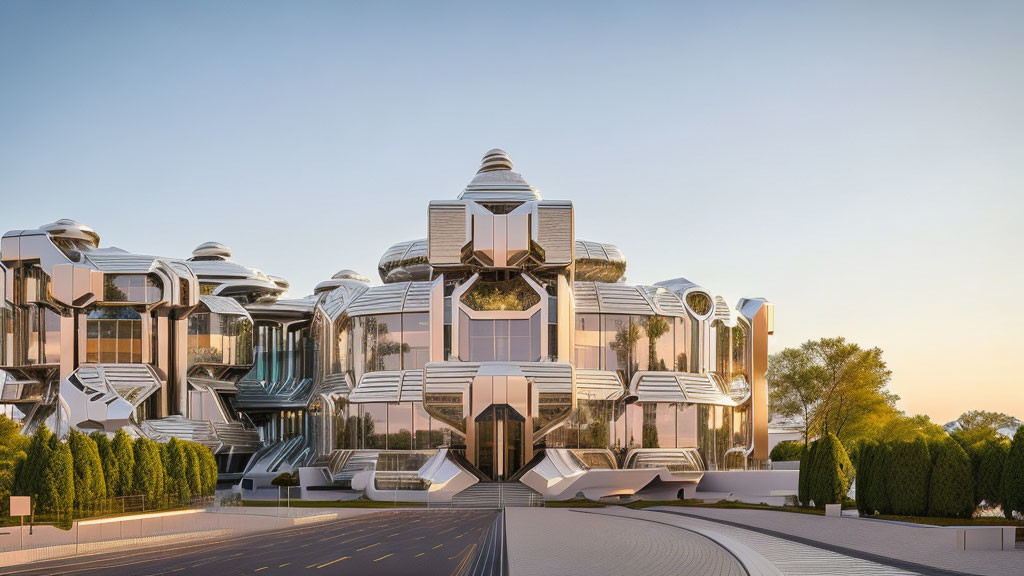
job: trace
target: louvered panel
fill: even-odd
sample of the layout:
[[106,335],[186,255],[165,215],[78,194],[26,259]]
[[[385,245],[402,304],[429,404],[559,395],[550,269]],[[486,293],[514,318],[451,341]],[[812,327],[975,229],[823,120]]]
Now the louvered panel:
[[577,369],[575,373],[576,381],[576,396],[580,399],[605,400],[617,400],[623,395],[624,389],[616,372],[603,370],[585,370]]
[[432,287],[432,282],[412,282],[406,294],[403,309],[404,312],[429,312]]
[[370,287],[355,299],[348,307],[348,314],[352,316],[401,312],[403,307],[406,292],[409,288],[410,282],[403,282],[378,286]]
[[92,263],[95,268],[102,271],[107,272],[143,273],[148,272],[152,264],[156,257],[119,252],[93,253],[86,253],[87,260]]
[[535,388],[540,392],[570,393],[572,389],[572,368],[569,364],[542,362],[520,364],[520,369],[526,378],[533,378]]
[[573,304],[576,312],[581,313],[596,313],[600,312],[600,308],[597,294],[597,290],[594,282],[574,282]]
[[659,314],[670,316],[677,316],[681,317],[686,315],[686,311],[683,303],[681,299],[673,293],[663,288],[655,286],[644,286],[640,287],[651,301],[654,302]]
[[429,207],[428,224],[429,229],[428,246],[428,257],[431,264],[438,265],[456,265],[461,263],[461,255],[462,247],[467,243],[466,222],[466,206],[460,203],[452,203],[432,202]]
[[543,203],[538,208],[537,238],[540,245],[545,251],[546,264],[570,264],[573,260],[574,238],[572,205],[568,203],[564,204],[554,204]]
[[440,362],[436,363],[428,363],[424,369],[425,379],[423,384],[425,393],[461,393],[471,385],[480,367],[479,363]]
[[401,381],[400,400],[403,402],[422,402],[423,398],[423,372],[420,370],[409,370],[404,372]]
[[399,402],[399,390],[402,371],[379,371],[365,374],[361,377],[355,389],[349,396],[349,401],[354,403],[369,402]]
[[601,312],[607,314],[633,314],[652,315],[654,311],[647,299],[640,293],[636,287],[620,284],[595,283]]
[[725,300],[720,296],[716,296],[714,302],[714,320],[721,320],[728,323],[731,319],[731,316],[729,307]]
[[638,376],[634,392],[637,396],[639,402],[686,402],[683,391],[675,373],[666,372],[664,373],[643,373]]
[[344,310],[369,288],[364,285],[354,286],[350,284],[344,284],[327,293],[320,303],[320,307],[331,322],[337,319]]
[[234,298],[205,295],[201,295],[200,300],[212,313],[223,314],[249,316],[248,312]]
[[711,376],[707,374],[691,374],[682,373],[678,374],[679,381],[684,385],[686,396],[686,401],[691,403],[708,404],[731,406],[735,404],[732,399],[727,396]]
[[339,372],[326,376],[321,383],[321,392],[326,393],[346,395],[350,393],[351,389],[348,374],[344,372]]

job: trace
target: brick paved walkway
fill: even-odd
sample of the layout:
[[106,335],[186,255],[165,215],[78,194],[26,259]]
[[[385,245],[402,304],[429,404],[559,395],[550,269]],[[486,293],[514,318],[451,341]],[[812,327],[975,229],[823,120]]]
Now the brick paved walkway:
[[[659,510],[682,513],[714,520],[722,520],[840,547],[921,565],[941,570],[986,576],[1024,576],[1024,550],[1006,551],[959,551],[954,548],[951,534],[947,543],[944,533],[939,539],[934,538],[936,528],[911,526],[867,519],[851,518],[828,518],[821,516],[761,510],[734,510],[688,507],[666,507]],[[706,522],[706,528],[724,533],[747,533],[746,539],[756,540],[755,533],[714,522]],[[657,513],[660,520],[670,516],[690,521],[703,522],[692,518]],[[770,559],[768,552],[761,553]],[[651,508],[652,513],[660,508]]]
[[506,510],[510,572],[512,576],[587,576],[620,575],[641,576],[649,575],[742,576],[746,573],[736,559],[715,543],[697,534],[637,519],[583,514],[560,508],[510,508]]

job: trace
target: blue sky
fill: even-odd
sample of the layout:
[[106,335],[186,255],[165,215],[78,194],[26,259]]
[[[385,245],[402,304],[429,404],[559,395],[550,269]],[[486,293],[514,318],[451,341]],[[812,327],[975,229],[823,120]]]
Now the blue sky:
[[902,409],[944,422],[971,408],[999,409],[1024,417],[1024,377],[1017,366],[1024,347],[1020,340],[1024,195],[1024,7],[1019,3],[874,2],[481,4],[383,3],[11,2],[0,3],[0,229],[29,228],[67,216],[95,227],[105,244],[145,253],[185,257],[197,244],[211,239],[231,245],[238,260],[289,279],[297,296],[343,267],[374,276],[378,257],[391,243],[424,236],[427,201],[455,197],[473,175],[485,150],[507,149],[521,173],[547,197],[575,202],[578,237],[618,244],[629,258],[628,279],[643,284],[683,275],[728,298],[763,295],[777,303],[776,349],[833,334],[885,350]]

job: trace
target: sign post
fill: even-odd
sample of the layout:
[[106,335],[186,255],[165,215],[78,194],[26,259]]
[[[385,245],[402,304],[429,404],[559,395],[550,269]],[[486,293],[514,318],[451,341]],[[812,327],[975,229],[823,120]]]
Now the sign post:
[[31,514],[31,497],[27,496],[10,496],[10,516],[20,516],[20,528],[21,548],[24,549],[24,516]]

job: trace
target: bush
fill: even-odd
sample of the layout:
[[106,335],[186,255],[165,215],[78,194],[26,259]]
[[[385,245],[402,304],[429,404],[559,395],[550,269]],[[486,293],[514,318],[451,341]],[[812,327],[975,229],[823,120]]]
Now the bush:
[[1012,441],[1004,463],[1002,473],[1001,502],[1006,518],[1012,518],[1012,512],[1015,511],[1024,516],[1024,424],[1018,428]]
[[816,441],[802,454],[800,461],[800,467],[798,479],[798,499],[802,506],[809,507],[811,500],[810,491],[812,471],[812,462],[815,456],[817,447]]
[[192,496],[188,474],[188,460],[184,443],[176,438],[172,438],[168,443],[162,446],[162,455],[166,470],[167,486],[167,495],[176,503],[183,503],[189,501]]
[[974,477],[975,504],[979,505],[983,502],[990,506],[1001,505],[1001,494],[1002,472],[1009,449],[1009,443],[1002,440],[980,442],[972,446],[973,460],[975,462]]
[[202,469],[200,462],[198,451],[199,445],[188,441],[181,442],[185,458],[185,475],[188,482],[189,490],[191,497],[197,497],[203,495],[203,486]]
[[929,516],[970,518],[975,510],[973,479],[971,461],[967,453],[956,440],[948,437],[932,444],[933,465],[930,478],[928,512]]
[[279,487],[284,487],[299,486],[299,480],[297,475],[293,475],[287,472],[283,472],[271,481],[271,485]]
[[805,443],[798,441],[782,441],[772,448],[769,457],[772,461],[789,461],[800,460],[806,450]]
[[133,494],[134,462],[133,441],[123,429],[119,429],[115,435],[111,447],[113,458],[116,463],[117,472],[116,479],[116,484],[114,492],[114,496],[128,496]]
[[218,471],[216,459],[212,451],[205,446],[199,445],[200,462],[203,472],[204,489],[203,494],[209,496],[215,495],[218,476]]
[[852,464],[845,449],[837,437],[830,433],[814,443],[817,447],[810,462],[810,479],[808,487],[808,496],[814,503],[815,507],[822,508],[828,504],[842,504],[848,492],[854,473]]
[[931,458],[926,442],[920,438],[911,442],[898,442],[893,444],[891,453],[886,457],[886,466],[885,485],[892,513],[904,516],[924,516],[928,509],[928,492],[931,468]]

